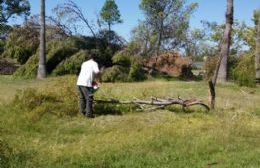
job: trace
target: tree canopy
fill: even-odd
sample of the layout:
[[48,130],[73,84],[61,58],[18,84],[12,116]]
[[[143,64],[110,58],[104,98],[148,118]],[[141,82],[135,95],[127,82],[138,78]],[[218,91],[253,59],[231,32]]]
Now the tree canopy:
[[106,23],[107,23],[109,31],[111,30],[111,26],[117,23],[122,23],[121,15],[117,5],[114,0],[106,0],[103,7],[102,8],[100,12],[101,19]]
[[28,0],[0,0],[0,24],[7,23],[10,18],[16,15],[19,16],[23,16],[21,15],[28,16],[30,13],[30,5]]
[[186,1],[182,0],[163,0],[159,1],[155,0],[142,0],[140,6],[143,11],[145,15],[145,22],[150,25],[154,33],[157,37],[157,47],[156,51],[157,55],[163,46],[163,48],[176,48],[182,46],[182,39],[185,38],[185,34],[189,27],[189,20],[190,16],[197,6],[197,3],[193,3],[186,6]]

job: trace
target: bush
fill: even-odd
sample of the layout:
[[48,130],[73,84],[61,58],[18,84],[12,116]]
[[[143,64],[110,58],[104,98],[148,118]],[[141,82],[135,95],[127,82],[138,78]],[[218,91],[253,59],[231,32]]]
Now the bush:
[[205,80],[208,80],[212,78],[214,74],[218,60],[218,57],[214,56],[216,57],[208,57],[206,58],[204,66],[205,74],[204,76]]
[[102,76],[102,81],[107,82],[125,82],[138,81],[146,79],[145,73],[142,69],[142,60],[140,56],[133,55],[133,51],[128,48],[124,49],[125,50],[120,51],[114,55],[112,59],[114,66],[113,66],[105,71]]
[[130,67],[131,63],[131,57],[128,53],[123,50],[119,52],[114,55],[112,59],[113,63],[113,64],[120,65],[126,67]]
[[14,100],[13,100],[12,104],[21,111],[26,113],[24,116],[30,121],[34,122],[40,120],[44,115],[48,114],[52,114],[59,117],[66,116],[73,116],[77,114],[78,112],[78,107],[76,99],[73,99],[71,95],[73,95],[70,90],[67,89],[69,88],[56,88],[60,91],[58,92],[44,92],[31,88],[24,90],[17,93]]
[[6,41],[5,50],[3,54],[4,57],[9,58],[13,58],[17,60],[20,64],[24,64],[29,58],[31,56],[36,53],[36,51],[39,45],[39,35],[38,30],[31,26],[27,25],[26,26],[18,27],[13,28]]
[[[57,65],[65,59],[68,58],[80,50],[77,48],[82,46],[80,45],[82,42],[76,38],[72,37],[73,38],[69,38],[62,40],[54,40],[47,43],[47,52],[46,69],[48,74],[51,74],[54,69],[55,69]],[[15,77],[32,78],[36,77],[37,74],[38,62],[39,61],[38,54],[35,54],[22,66],[16,71],[14,75]]]
[[18,78],[16,77],[28,78],[32,78],[36,77],[37,73],[38,63],[39,61],[38,54],[34,54],[36,55],[31,56],[26,63],[27,64],[25,64],[21,66],[15,71],[14,76],[14,77]]
[[128,75],[128,70],[129,72],[128,68],[123,67],[118,65],[115,65],[115,66],[108,68],[103,72],[101,79],[104,82],[123,82],[127,81]]
[[[218,62],[219,57],[215,56],[213,57],[208,57],[205,62],[204,67],[206,73],[205,74],[204,78],[207,80],[211,79],[213,76],[215,72],[216,67]],[[227,62],[228,60],[227,65],[227,78],[229,79],[233,79],[233,71],[237,64],[238,60],[239,59],[235,56],[231,56],[233,55],[229,56]]]
[[227,69],[228,73],[227,76],[229,80],[234,80],[234,76],[233,74],[234,70],[238,63],[239,57],[235,56],[234,56],[231,55],[228,59],[227,65]]
[[233,71],[233,74],[235,82],[239,84],[241,86],[255,87],[255,69],[254,64],[255,66],[254,57],[254,56],[246,54],[240,57],[236,66]]
[[0,138],[0,167],[5,168],[6,168],[10,167],[10,163],[13,153],[12,147],[11,149],[10,147],[7,142],[6,142]]
[[146,79],[146,77],[145,73],[142,68],[141,61],[142,60],[138,57],[133,57],[131,61],[131,64],[130,69],[128,75],[128,81],[141,81]]
[[82,63],[83,62],[88,58],[89,52],[86,50],[81,50],[72,56],[64,60],[56,67],[52,73],[56,76],[58,75],[73,74],[78,74],[79,71]]

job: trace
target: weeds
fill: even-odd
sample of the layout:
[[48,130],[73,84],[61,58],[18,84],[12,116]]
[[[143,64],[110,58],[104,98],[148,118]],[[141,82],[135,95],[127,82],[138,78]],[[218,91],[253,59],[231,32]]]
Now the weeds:
[[[259,167],[260,163],[258,158],[260,146],[259,147],[260,133],[259,116],[257,116],[258,106],[260,92],[259,88],[254,88],[254,93],[246,96],[240,90],[238,86],[230,84],[218,86],[217,107],[215,111],[206,113],[200,109],[192,109],[192,111],[182,112],[181,108],[173,106],[168,109],[154,112],[145,112],[137,113],[135,107],[108,105],[96,105],[95,110],[100,113],[96,119],[87,119],[78,114],[78,104],[77,91],[75,87],[75,77],[48,78],[50,81],[35,89],[30,88],[19,92],[14,100],[5,105],[0,105],[0,147],[1,167],[133,167]],[[135,98],[145,99],[152,96],[163,97],[174,97],[178,95],[185,97],[198,97],[207,100],[206,84],[201,82],[159,81],[152,81],[141,83],[130,83],[104,84],[94,96],[98,99],[113,98],[123,100]],[[22,83],[14,81],[7,84],[11,87],[21,87]]]

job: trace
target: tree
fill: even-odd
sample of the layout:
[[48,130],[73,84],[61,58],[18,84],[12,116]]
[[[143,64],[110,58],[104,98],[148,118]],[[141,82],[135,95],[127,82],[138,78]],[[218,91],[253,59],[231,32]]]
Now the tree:
[[30,5],[28,0],[1,0],[0,3],[0,24],[4,24],[8,22],[9,19],[15,15],[20,16],[25,15],[23,16],[28,16],[30,13]]
[[231,36],[233,20],[233,0],[227,0],[227,5],[226,18],[226,22],[225,29],[223,37],[221,46],[219,64],[216,69],[213,79],[213,84],[215,85],[217,80],[220,82],[226,82],[227,80],[227,60],[230,52]]
[[202,55],[205,44],[204,45],[205,38],[205,34],[203,30],[199,29],[194,29],[187,32],[187,33],[184,46],[186,56],[192,57],[194,61],[194,59],[199,59],[200,56],[202,60]]
[[118,9],[118,7],[115,2],[114,0],[106,0],[105,3],[100,12],[100,14],[102,21],[106,22],[108,27],[109,33],[111,30],[111,26],[117,23],[122,23],[122,20],[119,18],[121,17],[120,12]]
[[256,48],[255,60],[256,76],[256,80],[259,85],[260,83],[260,10],[259,10],[257,26],[257,33]]
[[58,5],[54,8],[54,12],[61,17],[67,17],[69,21],[69,22],[74,23],[77,21],[82,21],[87,27],[90,31],[94,38],[95,36],[96,38],[96,34],[93,28],[93,24],[92,26],[82,10],[76,3],[71,0],[66,0],[68,1],[63,4]]
[[35,27],[29,20],[25,25],[17,26],[13,27],[6,40],[5,41],[5,47],[2,56],[8,58],[16,59],[20,64],[24,64],[29,58],[31,56],[36,53],[36,51],[39,46],[39,31]]
[[233,20],[233,0],[227,0],[226,22],[225,29],[223,36],[220,53],[220,57],[214,74],[213,79],[208,81],[209,87],[209,98],[210,106],[213,110],[214,109],[215,103],[215,95],[216,97],[215,88],[218,77],[219,72],[220,70],[219,81],[222,82],[226,82],[227,76],[227,60],[229,53],[231,40],[231,36]]
[[151,31],[151,26],[147,24],[148,23],[141,21],[143,22],[139,22],[138,26],[133,29],[131,33],[131,43],[137,45],[135,46],[139,49],[138,53],[143,56],[148,56],[153,54],[156,44],[156,36],[154,35],[152,29]]
[[165,47],[175,48],[182,45],[182,39],[185,38],[185,34],[189,26],[189,19],[190,15],[194,10],[197,6],[197,3],[193,3],[185,7],[185,1],[183,0],[142,0],[140,6],[140,7],[144,12],[146,19],[147,24],[149,24],[152,28],[157,37],[157,42],[156,55],[158,55],[162,47],[164,42],[167,43]]
[[45,30],[45,0],[41,0],[41,15],[40,13],[41,19],[41,25],[40,38],[40,42],[39,59],[39,63],[37,77],[39,79],[46,78],[46,55],[45,51],[46,47]]
[[24,16],[26,17],[30,15],[30,5],[28,0],[0,0],[0,37],[1,39],[5,39],[9,33],[11,29],[11,26],[7,25],[8,21],[11,17],[20,16]]

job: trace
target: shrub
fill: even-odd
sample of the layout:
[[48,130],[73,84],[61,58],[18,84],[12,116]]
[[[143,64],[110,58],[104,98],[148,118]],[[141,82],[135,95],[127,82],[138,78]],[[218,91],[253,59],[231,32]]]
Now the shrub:
[[125,49],[115,54],[112,59],[114,66],[110,68],[108,68],[102,76],[102,81],[107,82],[124,82],[129,81],[127,82],[134,81],[138,81],[143,80],[146,78],[145,73],[142,69],[142,64],[141,66],[142,61],[141,57],[132,54],[134,53],[128,48]]
[[[50,41],[47,45],[47,53],[46,68],[48,74],[52,74],[50,73],[55,69],[57,65],[65,59],[68,58],[80,50],[79,49],[78,47],[80,47],[79,42],[80,44],[82,43],[75,38],[66,38],[68,39],[60,40],[56,40]],[[38,63],[39,57],[38,59],[38,54],[35,54],[22,66],[16,71],[14,75],[15,77],[32,78],[36,77],[37,73]]]
[[72,56],[64,60],[56,67],[52,73],[55,75],[73,74],[77,74],[79,72],[82,62],[84,62],[87,58],[89,54],[90,53],[86,50],[81,50]]
[[234,78],[235,82],[239,84],[240,86],[244,86],[253,87],[255,86],[255,77],[254,56],[246,54],[240,57],[236,66],[233,71]]
[[36,55],[31,56],[26,63],[27,64],[25,64],[21,66],[15,71],[14,76],[14,77],[18,78],[16,77],[28,78],[32,78],[36,77],[37,73],[38,62],[39,62],[38,54],[34,54]]
[[113,64],[120,65],[126,67],[130,67],[131,63],[131,58],[129,57],[131,57],[128,53],[123,50],[119,52],[114,55],[112,59],[113,63]]
[[216,67],[218,61],[218,57],[214,56],[215,57],[207,57],[205,61],[204,67],[205,73],[204,78],[207,80],[211,79],[213,77]]
[[31,26],[27,25],[26,26],[18,27],[13,28],[6,41],[5,50],[3,54],[4,57],[9,58],[13,58],[17,60],[20,64],[24,64],[29,58],[31,56],[35,53],[39,45],[39,35],[38,30]]
[[78,109],[77,102],[72,97],[71,91],[66,88],[58,88],[60,92],[44,92],[31,88],[18,92],[13,101],[12,104],[20,110],[26,113],[25,116],[29,121],[33,121],[34,122],[39,120],[46,114],[52,114],[59,117],[66,116],[72,116],[77,114],[78,113]]
[[[213,76],[215,72],[216,67],[218,62],[219,57],[215,56],[213,57],[208,57],[205,62],[204,67],[206,73],[205,74],[204,78],[207,80],[211,79]],[[229,56],[227,62],[228,60],[227,65],[227,78],[229,79],[233,79],[233,70],[236,66],[238,61],[238,58],[235,56],[231,56],[233,55]]]
[[131,61],[131,64],[130,69],[128,75],[128,81],[141,81],[145,79],[146,79],[146,77],[145,73],[142,68],[141,61],[142,60],[138,57],[133,57]]
[[233,72],[238,63],[238,59],[240,59],[236,56],[232,56],[232,55],[228,57],[227,68],[228,73],[227,76],[229,80],[234,80],[234,77]]
[[12,147],[11,149],[10,147],[7,142],[6,142],[0,138],[0,166],[4,168],[6,167],[6,168],[10,167],[10,163],[13,153]]
[[117,65],[114,66],[106,69],[102,75],[101,80],[104,82],[117,82],[121,81],[122,82],[127,81],[128,73],[128,68],[127,68]]

